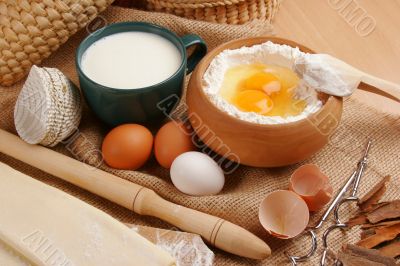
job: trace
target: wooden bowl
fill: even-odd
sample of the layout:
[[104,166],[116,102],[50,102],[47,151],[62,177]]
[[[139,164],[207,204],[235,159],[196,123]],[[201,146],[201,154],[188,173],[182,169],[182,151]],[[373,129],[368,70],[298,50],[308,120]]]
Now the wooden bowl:
[[204,92],[202,85],[202,79],[211,61],[222,51],[228,49],[235,49],[245,46],[251,46],[269,41],[280,44],[285,44],[299,48],[302,52],[314,53],[310,49],[292,41],[270,37],[257,37],[232,41],[221,45],[207,54],[196,68],[191,77],[188,87],[187,100],[189,120],[200,139],[215,152],[229,159],[245,165],[260,167],[274,167],[285,166],[305,160],[321,150],[328,142],[330,137],[338,126],[342,115],[343,103],[342,98],[320,93],[319,97],[323,104],[320,110],[305,119],[290,123],[266,125],[253,123],[241,120],[226,113],[214,105]]

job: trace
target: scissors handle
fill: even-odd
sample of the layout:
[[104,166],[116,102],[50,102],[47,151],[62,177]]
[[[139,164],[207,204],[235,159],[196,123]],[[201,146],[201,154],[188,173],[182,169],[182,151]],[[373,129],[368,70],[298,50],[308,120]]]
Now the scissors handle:
[[317,248],[317,237],[315,232],[313,228],[309,228],[308,230],[303,233],[308,233],[310,236],[312,241],[311,246],[311,248],[307,254],[302,256],[293,256],[289,254],[285,251],[284,254],[288,257],[291,262],[292,266],[296,266],[298,261],[299,262],[304,261],[310,258],[315,252]]
[[345,228],[348,226],[345,224],[334,224],[326,229],[322,237],[323,246],[323,250],[320,261],[320,266],[325,266],[326,264],[326,260],[328,256],[328,250],[329,252],[328,243],[328,237],[330,233],[331,232],[336,229],[340,228],[341,229]]

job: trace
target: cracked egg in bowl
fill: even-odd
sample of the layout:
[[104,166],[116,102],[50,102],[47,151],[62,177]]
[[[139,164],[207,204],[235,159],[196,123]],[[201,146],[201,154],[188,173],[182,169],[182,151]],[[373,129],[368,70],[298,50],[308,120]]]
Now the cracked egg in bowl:
[[256,37],[247,39],[237,40],[223,44],[206,55],[192,74],[188,87],[187,96],[188,113],[189,119],[198,137],[209,147],[222,156],[245,165],[260,167],[275,167],[288,165],[305,160],[323,148],[339,124],[341,117],[343,105],[342,98],[321,93],[308,86],[293,70],[294,60],[305,53],[313,53],[310,49],[289,40],[267,37]]

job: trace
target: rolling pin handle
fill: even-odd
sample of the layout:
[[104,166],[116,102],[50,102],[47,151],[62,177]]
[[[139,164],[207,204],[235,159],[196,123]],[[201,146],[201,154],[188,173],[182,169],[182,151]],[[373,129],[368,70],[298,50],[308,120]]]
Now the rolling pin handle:
[[181,206],[165,200],[159,196],[154,191],[144,188],[139,191],[133,206],[133,210],[137,213],[160,218],[169,223],[184,231],[201,235],[206,242],[223,250],[237,255],[254,259],[265,259],[272,253],[268,245],[258,237],[241,227],[223,219],[214,216]]

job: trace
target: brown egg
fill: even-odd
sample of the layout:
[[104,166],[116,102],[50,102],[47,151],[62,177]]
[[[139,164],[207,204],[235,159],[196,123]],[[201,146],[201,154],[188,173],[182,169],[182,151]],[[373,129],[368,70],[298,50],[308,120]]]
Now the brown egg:
[[289,181],[289,189],[296,193],[304,199],[308,206],[311,211],[317,211],[321,209],[329,202],[331,198],[333,193],[333,189],[329,182],[328,177],[321,172],[318,166],[311,164],[307,164],[298,168],[292,175]]
[[155,156],[159,164],[165,168],[170,168],[175,158],[181,154],[186,152],[195,150],[195,146],[192,141],[192,135],[190,130],[186,127],[184,123],[175,121],[167,122],[156,134],[154,146]]
[[261,224],[268,233],[277,238],[286,239],[292,238],[298,235],[306,229],[309,221],[309,210],[304,200],[294,192],[287,190],[278,190],[268,194],[261,203],[259,210],[259,219]]
[[105,162],[111,167],[119,169],[127,169],[134,170],[142,166],[147,161],[151,154],[153,143],[153,137],[150,131],[142,125],[136,124],[124,124],[112,129],[106,136],[102,145],[102,152]]

